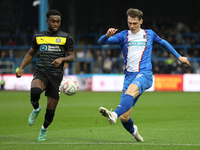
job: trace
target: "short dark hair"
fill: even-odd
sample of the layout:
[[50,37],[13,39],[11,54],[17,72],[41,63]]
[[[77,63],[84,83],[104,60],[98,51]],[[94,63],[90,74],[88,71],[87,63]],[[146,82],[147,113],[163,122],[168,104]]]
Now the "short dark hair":
[[55,9],[50,9],[46,14],[47,19],[50,19],[48,18],[52,15],[60,15],[58,16],[62,17],[61,13],[57,10]]
[[137,9],[129,8],[126,13],[128,17],[129,16],[133,18],[138,17],[139,20],[141,20],[143,16],[143,12],[141,10]]

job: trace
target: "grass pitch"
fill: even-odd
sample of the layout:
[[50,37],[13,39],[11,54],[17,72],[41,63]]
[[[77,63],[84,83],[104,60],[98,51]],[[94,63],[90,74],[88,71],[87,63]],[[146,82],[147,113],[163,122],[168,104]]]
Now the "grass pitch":
[[101,106],[115,109],[120,100],[120,92],[79,92],[73,96],[69,96],[62,94],[56,111],[54,120],[48,129],[47,140],[44,142],[37,142],[39,131],[43,123],[46,107],[46,98],[43,93],[41,96],[40,103],[42,108],[41,112],[37,119],[36,123],[32,126],[28,126],[28,117],[32,110],[29,98],[30,92],[0,91],[0,150],[38,150],[42,149],[53,150],[57,149],[68,150],[119,150],[123,149],[154,150],[177,150],[200,149],[200,93],[166,92],[144,92],[136,104],[132,116],[134,123],[139,127],[139,133],[144,137],[144,143],[139,143],[135,140],[131,140],[132,136],[123,128],[119,119],[115,125],[110,125],[106,118],[101,116],[98,109]]

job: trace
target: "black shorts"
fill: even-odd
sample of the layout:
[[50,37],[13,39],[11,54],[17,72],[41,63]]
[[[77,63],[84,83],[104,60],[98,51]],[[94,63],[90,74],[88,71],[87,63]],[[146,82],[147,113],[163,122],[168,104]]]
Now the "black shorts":
[[47,74],[46,73],[39,70],[36,70],[36,72],[34,74],[33,80],[38,79],[40,79],[44,84],[46,86],[45,95],[46,96],[53,98],[57,100],[59,100],[60,94],[59,87],[62,80],[63,76],[51,76]]

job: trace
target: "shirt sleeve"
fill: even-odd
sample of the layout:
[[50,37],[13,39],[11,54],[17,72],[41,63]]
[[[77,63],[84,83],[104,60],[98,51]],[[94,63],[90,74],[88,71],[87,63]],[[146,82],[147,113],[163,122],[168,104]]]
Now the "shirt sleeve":
[[180,57],[180,54],[173,48],[171,44],[166,41],[167,40],[161,39],[154,31],[154,41],[162,46],[169,52],[174,55],[177,59]]
[[36,36],[34,36],[32,40],[32,48],[35,49],[39,49],[39,46],[36,41]]
[[72,36],[67,36],[66,45],[65,43],[66,52],[74,52],[74,43],[71,37]]
[[100,37],[98,41],[98,43],[103,45],[110,44],[120,44],[120,40],[121,38],[120,33],[116,34],[115,35],[108,38],[106,35],[106,34]]

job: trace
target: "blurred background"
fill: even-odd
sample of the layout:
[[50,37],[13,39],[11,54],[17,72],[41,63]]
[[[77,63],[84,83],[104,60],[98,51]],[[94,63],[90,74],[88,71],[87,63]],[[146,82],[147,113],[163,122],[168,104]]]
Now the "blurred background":
[[[48,9],[56,9],[60,11],[62,15],[62,21],[61,30],[68,32],[72,37],[75,43],[76,61],[73,63],[65,65],[64,75],[81,75],[104,74],[123,74],[123,57],[119,45],[107,46],[98,45],[97,41],[100,36],[106,33],[107,29],[111,27],[118,28],[119,32],[125,29],[128,29],[126,17],[126,11],[130,8],[137,8],[143,11],[144,14],[142,28],[145,29],[152,29],[162,38],[166,40],[182,55],[188,57],[191,63],[189,67],[181,64],[163,48],[155,44],[152,53],[152,62],[154,74],[200,74],[200,18],[199,20],[200,12],[200,0],[194,0],[187,1],[177,0],[170,0],[166,1],[154,0],[147,1],[143,0],[138,1],[134,0],[87,0],[83,1],[79,0],[0,0],[0,74],[2,75],[15,73],[15,69],[21,64],[24,56],[31,47],[31,40],[35,33],[46,29],[46,18],[45,16]],[[35,70],[37,62],[37,56],[36,54],[33,60],[23,71],[27,74],[32,74]]]

